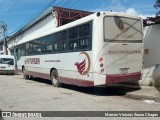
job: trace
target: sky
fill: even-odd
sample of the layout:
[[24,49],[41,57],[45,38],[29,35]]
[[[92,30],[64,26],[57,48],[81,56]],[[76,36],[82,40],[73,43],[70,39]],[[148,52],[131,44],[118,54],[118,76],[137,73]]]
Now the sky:
[[46,9],[49,6],[56,6],[74,9],[89,11],[97,12],[98,11],[110,11],[123,12],[140,16],[143,18],[150,17],[154,17],[156,13],[158,10],[153,7],[156,1],[157,0],[0,0],[0,25],[3,20],[7,26],[7,35],[11,35],[14,33],[40,13],[41,11]]

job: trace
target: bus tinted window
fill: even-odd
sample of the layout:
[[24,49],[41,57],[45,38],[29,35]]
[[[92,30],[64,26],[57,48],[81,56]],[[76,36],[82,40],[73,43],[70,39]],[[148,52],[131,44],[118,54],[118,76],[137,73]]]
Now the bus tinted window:
[[74,27],[74,28],[69,29],[69,39],[73,39],[78,38],[78,27]]
[[31,55],[32,53],[32,43],[30,42],[28,43],[26,43],[26,55]]
[[74,49],[74,51],[77,50],[78,50],[78,39],[73,40],[69,41],[69,50],[73,51]]
[[20,44],[22,45],[17,46],[16,51],[17,55],[17,59],[20,59],[21,56],[25,56],[25,44]]
[[91,45],[88,43],[91,43],[91,28],[90,23],[87,23],[85,24],[71,28],[55,33],[40,38],[29,42],[24,44],[26,49],[25,48],[26,55],[34,55],[47,54],[63,52],[71,52],[76,51],[87,50],[89,49]]
[[67,39],[67,31],[66,30],[61,32],[60,33],[60,41],[66,41]]
[[[142,37],[143,37],[141,21],[139,19],[135,19],[123,17],[117,16],[111,17],[113,16],[108,16],[104,18],[104,35],[106,42],[107,40],[110,41],[114,41],[112,40],[116,41],[121,40],[126,41],[124,40],[128,41],[128,40],[130,41],[135,40],[133,41],[139,40],[139,41],[141,40],[142,42]],[[111,28],[114,29],[114,33],[111,29]]]
[[54,36],[54,37],[55,40],[53,41],[58,42],[59,40],[59,33],[55,33]]
[[82,49],[88,49],[89,47],[89,37],[85,37],[80,39],[80,43],[79,48]]
[[79,27],[79,37],[82,37],[89,36],[89,24],[86,24]]

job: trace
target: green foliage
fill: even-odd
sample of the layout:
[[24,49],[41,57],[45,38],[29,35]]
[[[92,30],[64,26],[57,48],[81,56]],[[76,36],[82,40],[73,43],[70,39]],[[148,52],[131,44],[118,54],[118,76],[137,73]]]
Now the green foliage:
[[[157,10],[158,9],[160,8],[160,0],[157,0],[154,6]],[[160,11],[159,11],[156,13],[158,17],[159,14],[160,16]]]
[[154,6],[157,10],[160,6],[160,0],[157,0]]

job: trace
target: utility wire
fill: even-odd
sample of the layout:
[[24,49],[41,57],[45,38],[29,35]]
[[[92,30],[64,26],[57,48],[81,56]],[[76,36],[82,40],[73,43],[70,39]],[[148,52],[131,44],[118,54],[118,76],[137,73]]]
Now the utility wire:
[[[51,0],[51,2],[50,2],[41,9],[43,10],[40,10],[40,12],[32,17],[19,27],[14,31],[8,34],[10,34],[11,35],[16,32],[25,25],[30,22],[42,13],[54,3],[57,1],[55,0]],[[29,22],[28,23],[28,21],[29,21]]]
[[[78,7],[78,9],[84,10],[86,11],[93,10],[92,6],[96,3],[95,2],[97,2],[96,0],[93,0],[94,2],[92,2],[89,0],[85,1],[87,2],[82,2],[81,0],[61,0],[58,4],[57,2],[57,6],[68,7],[66,8],[76,9],[73,7]],[[10,33],[9,34],[11,35],[16,32],[23,26],[27,24],[28,22],[29,20],[29,22],[36,18],[38,16],[48,8],[53,5],[54,2],[55,4],[56,0],[51,0],[51,2],[50,2],[41,9],[43,10],[40,10],[40,12],[32,17],[28,20],[22,25],[19,27],[14,31]],[[101,2],[96,5],[95,8],[96,8],[100,7],[98,6],[103,4],[105,0],[101,3]],[[69,4],[69,6],[66,5]],[[83,9],[81,8],[86,8],[84,9]],[[72,1],[72,3],[70,2]],[[89,9],[85,9],[87,8]]]
[[66,0],[61,0],[63,1],[59,2],[59,4],[55,5],[58,6],[60,7],[60,4],[61,4]]

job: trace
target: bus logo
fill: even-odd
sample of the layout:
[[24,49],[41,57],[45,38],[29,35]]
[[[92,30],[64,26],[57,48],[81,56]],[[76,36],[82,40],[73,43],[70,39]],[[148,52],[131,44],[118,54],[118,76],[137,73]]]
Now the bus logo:
[[[86,57],[85,59],[84,57],[84,59],[81,63],[77,62],[75,64],[79,73],[82,75],[87,75],[89,72],[91,63],[89,55],[85,52],[81,52],[80,55],[84,54]],[[86,60],[87,58],[88,65],[86,64]]]
[[120,20],[118,24],[118,27],[122,33],[128,32],[127,31],[131,28],[124,25],[124,21]]
[[122,20],[120,20],[118,26],[118,28],[122,31],[125,29],[124,24]]

